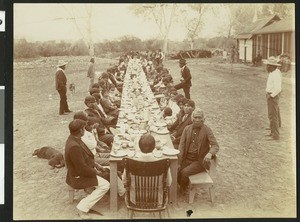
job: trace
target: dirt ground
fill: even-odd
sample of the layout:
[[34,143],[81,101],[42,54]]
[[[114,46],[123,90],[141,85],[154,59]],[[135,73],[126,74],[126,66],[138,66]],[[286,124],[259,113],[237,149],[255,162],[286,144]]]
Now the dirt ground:
[[[252,67],[251,65],[237,64],[230,65],[219,58],[209,59],[191,59],[187,61],[193,77],[192,82],[191,95],[196,104],[204,110],[207,124],[212,128],[220,146],[217,170],[216,187],[216,200],[213,206],[209,203],[207,192],[198,194],[193,204],[188,204],[184,197],[179,197],[177,203],[169,206],[171,218],[187,218],[186,211],[192,209],[193,213],[190,218],[219,218],[296,217],[296,212],[295,121],[295,87],[293,70],[283,74],[283,89],[280,100],[280,107],[282,122],[282,126],[280,130],[281,141],[267,141],[265,129],[268,125],[265,89],[267,74],[264,67]],[[45,146],[51,146],[63,152],[65,142],[68,136],[68,124],[73,115],[58,116],[59,94],[55,91],[54,76],[56,70],[55,66],[60,58],[53,57],[29,62],[14,62],[14,96],[13,100],[14,110],[14,159],[13,214],[15,220],[50,219],[78,219],[75,207],[81,197],[85,195],[82,191],[76,192],[74,204],[68,204],[68,190],[65,182],[66,168],[51,170],[46,160],[31,157],[33,150]],[[76,90],[75,96],[68,93],[68,100],[70,108],[75,111],[84,109],[83,98],[87,95],[88,83],[86,72],[89,57],[64,57],[69,63],[66,71],[68,83],[75,82]],[[113,214],[109,209],[109,198],[107,194],[94,208],[102,212],[104,216],[92,215],[93,219],[126,219],[127,213],[125,205],[120,201],[118,213]],[[174,60],[168,60],[164,64],[170,71],[176,83],[180,79],[178,62]],[[96,71],[104,70],[111,64],[117,64],[117,59],[104,59],[96,58]],[[154,218],[150,214],[136,214],[137,218]]]

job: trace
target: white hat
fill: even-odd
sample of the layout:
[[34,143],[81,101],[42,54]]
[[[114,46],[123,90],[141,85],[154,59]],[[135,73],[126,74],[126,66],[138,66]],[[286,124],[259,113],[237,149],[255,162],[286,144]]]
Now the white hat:
[[266,60],[265,64],[270,65],[277,66],[281,66],[281,64],[278,64],[278,60],[273,56],[272,56],[267,59],[269,60]]
[[61,67],[69,63],[67,62],[66,62],[62,60],[60,61],[59,61],[58,65],[55,67]]

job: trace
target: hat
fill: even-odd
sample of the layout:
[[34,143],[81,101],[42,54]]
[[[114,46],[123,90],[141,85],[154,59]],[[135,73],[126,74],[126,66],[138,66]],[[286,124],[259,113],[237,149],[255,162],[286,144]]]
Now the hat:
[[177,102],[181,99],[185,97],[181,94],[177,94],[174,98],[175,101]]
[[197,107],[193,112],[193,114],[191,115],[195,116],[198,115],[196,116],[200,115],[204,116],[204,114],[203,110]]
[[187,105],[192,107],[195,108],[195,102],[192,100],[188,99],[184,104],[188,104]]
[[66,62],[62,60],[60,61],[59,61],[58,65],[55,67],[61,67],[69,63],[67,62]]
[[267,59],[269,60],[266,60],[265,64],[270,65],[277,66],[281,66],[281,64],[278,64],[278,60],[273,56],[272,56]]
[[186,64],[186,60],[181,58],[179,61],[180,64]]
[[93,96],[86,96],[85,99],[85,101],[83,102],[88,103],[95,103],[96,101],[95,97]]
[[70,132],[75,132],[79,130],[80,129],[84,128],[86,125],[86,121],[80,119],[76,119],[72,121],[69,124],[69,128]]
[[98,88],[92,88],[90,91],[90,95],[92,95],[94,93],[100,93],[100,89]]

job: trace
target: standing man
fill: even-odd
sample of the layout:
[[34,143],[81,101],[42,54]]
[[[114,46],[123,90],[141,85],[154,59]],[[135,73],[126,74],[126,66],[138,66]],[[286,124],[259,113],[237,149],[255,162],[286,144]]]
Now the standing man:
[[67,101],[67,94],[66,96],[67,90],[67,79],[65,73],[66,66],[67,62],[61,61],[57,66],[57,70],[55,76],[56,85],[56,89],[58,92],[60,96],[60,102],[59,115],[64,115],[73,111],[69,110],[68,104]]
[[184,59],[180,59],[179,61],[179,65],[181,69],[181,78],[180,81],[182,82],[174,86],[176,90],[180,89],[182,88],[185,94],[185,97],[188,99],[190,99],[190,87],[192,86],[191,81],[192,78],[190,72],[189,68],[186,65],[186,60]]
[[192,117],[192,124],[185,127],[180,140],[179,148],[180,152],[178,156],[179,169],[178,170],[178,181],[180,188],[181,194],[185,194],[188,184],[189,180],[189,176],[202,172],[209,169],[210,165],[210,159],[214,158],[219,149],[219,146],[215,137],[211,129],[204,122],[205,120],[203,111],[198,108],[193,111]]
[[87,74],[87,77],[90,78],[89,92],[92,88],[93,83],[94,85],[95,70],[95,65],[94,67],[95,63],[94,65],[95,61],[94,58],[91,58],[90,61]]
[[279,71],[278,67],[282,66],[279,64],[274,56],[270,56],[266,63],[267,65],[267,71],[269,74],[267,81],[266,90],[266,94],[268,109],[268,116],[270,123],[270,127],[271,133],[266,136],[272,137],[268,140],[279,140],[280,115],[279,110],[279,95],[282,89],[281,84],[282,86],[282,75],[280,69]]

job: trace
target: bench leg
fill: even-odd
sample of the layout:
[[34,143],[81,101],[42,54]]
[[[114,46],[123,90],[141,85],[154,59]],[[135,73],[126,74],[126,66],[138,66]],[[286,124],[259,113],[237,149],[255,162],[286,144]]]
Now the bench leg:
[[211,186],[209,189],[210,200],[212,204],[214,203],[215,199],[215,192],[214,188],[215,190],[214,186]]
[[75,190],[74,189],[69,187],[69,201],[71,205],[73,203]]
[[190,185],[189,190],[189,201],[187,202],[192,203],[194,202],[194,199],[196,192],[195,186],[194,188],[192,185]]

